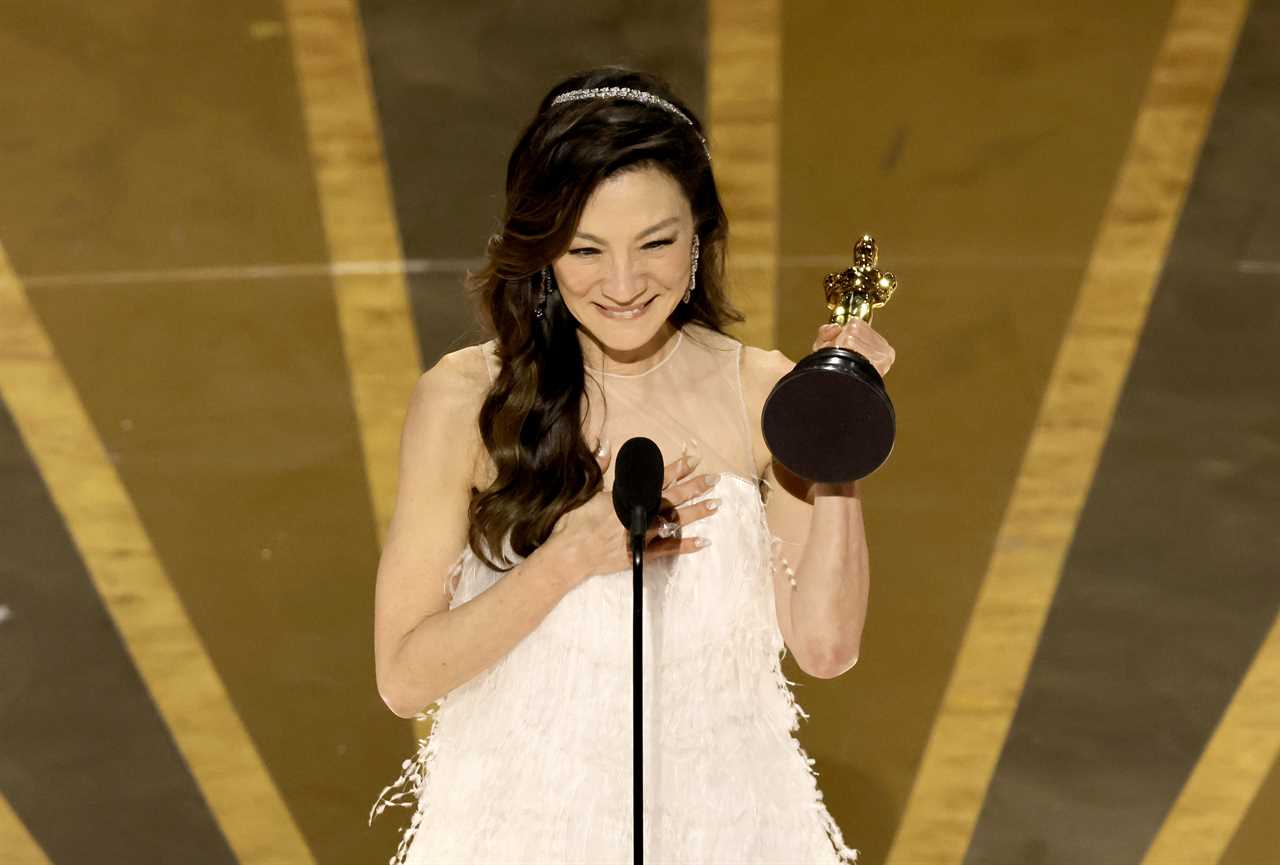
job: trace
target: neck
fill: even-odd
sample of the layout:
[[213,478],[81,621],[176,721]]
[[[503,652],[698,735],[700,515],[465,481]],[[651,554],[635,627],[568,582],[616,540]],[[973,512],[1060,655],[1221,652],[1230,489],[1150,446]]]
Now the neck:
[[640,374],[654,367],[665,358],[678,331],[668,319],[647,343],[632,350],[618,350],[603,344],[581,327],[577,330],[585,365],[592,369],[608,373],[630,375]]

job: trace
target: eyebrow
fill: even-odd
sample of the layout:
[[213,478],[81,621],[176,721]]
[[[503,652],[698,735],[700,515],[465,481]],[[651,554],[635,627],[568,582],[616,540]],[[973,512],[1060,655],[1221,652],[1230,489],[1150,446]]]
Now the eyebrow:
[[[667,226],[678,221],[678,217],[672,216],[657,223],[644,230],[637,235],[637,239],[642,238]],[[583,238],[602,245],[607,245],[605,241],[595,236],[588,233],[579,231],[574,236]]]

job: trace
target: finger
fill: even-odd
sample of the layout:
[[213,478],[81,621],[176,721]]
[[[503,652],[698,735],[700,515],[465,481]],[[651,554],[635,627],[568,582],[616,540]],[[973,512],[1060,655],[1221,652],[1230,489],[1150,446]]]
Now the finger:
[[654,533],[657,537],[663,521],[674,524],[677,533],[696,521],[711,516],[720,508],[722,500],[718,498],[708,498],[696,503],[681,505],[660,513],[658,518],[654,522]]
[[815,351],[826,346],[830,346],[841,330],[840,325],[833,323],[827,323],[819,327],[817,336],[811,349]]
[[865,331],[851,331],[841,334],[836,343],[840,346],[856,352],[869,359],[882,356],[887,343],[878,337],[870,335]]
[[892,352],[892,348],[887,340],[869,324],[859,319],[854,319],[846,332],[842,333],[841,338],[851,340],[855,347],[859,344],[865,346],[859,351],[865,355],[873,352],[884,354]]
[[865,323],[860,319],[855,317],[849,320],[836,337],[841,344],[847,344],[856,343],[864,339],[866,334],[863,328],[867,327]]
[[660,537],[660,531],[665,523],[679,523],[679,518],[674,507],[664,501],[646,529],[646,543]]
[[646,542],[663,539],[662,530],[666,524],[674,529],[672,536],[678,535],[686,526],[715,512],[720,506],[720,499],[707,499],[698,503],[676,507],[668,507],[660,509],[646,530]]
[[700,537],[690,537],[686,538],[678,538],[660,539],[649,545],[646,549],[646,556],[655,557],[667,557],[682,554],[696,552],[706,548],[712,543],[710,538]]
[[713,489],[719,478],[719,474],[703,474],[694,476],[675,484],[663,491],[663,507],[672,508],[683,504],[692,498]]
[[601,469],[602,472],[607,471],[611,458],[611,450],[609,442],[605,437],[597,440],[596,446],[593,452]]
[[682,457],[664,467],[663,490],[667,489],[673,484],[688,476],[693,469],[700,461],[697,439],[693,439],[691,443],[686,443],[685,452]]

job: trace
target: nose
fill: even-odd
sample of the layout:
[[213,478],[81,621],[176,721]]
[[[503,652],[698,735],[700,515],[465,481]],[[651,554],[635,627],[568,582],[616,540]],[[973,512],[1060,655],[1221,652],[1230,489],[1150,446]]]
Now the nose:
[[634,274],[630,261],[623,261],[611,268],[602,291],[603,296],[610,305],[618,307],[629,307],[638,301],[644,290],[640,279]]

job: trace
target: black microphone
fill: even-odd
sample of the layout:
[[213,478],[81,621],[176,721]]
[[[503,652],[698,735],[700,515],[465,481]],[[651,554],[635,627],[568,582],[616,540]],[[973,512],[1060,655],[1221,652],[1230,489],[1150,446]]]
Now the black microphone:
[[633,813],[634,863],[644,863],[643,844],[643,772],[642,673],[642,607],[644,534],[660,508],[664,468],[661,452],[653,441],[645,437],[634,437],[627,440],[618,451],[615,464],[615,477],[612,495],[615,512],[629,534],[632,557],[633,583],[633,765],[641,770],[633,773]]
[[660,509],[664,467],[660,450],[651,439],[644,437],[632,437],[623,444],[616,455],[614,483],[612,497],[616,514],[631,536],[634,553],[638,537],[642,547],[644,533]]

